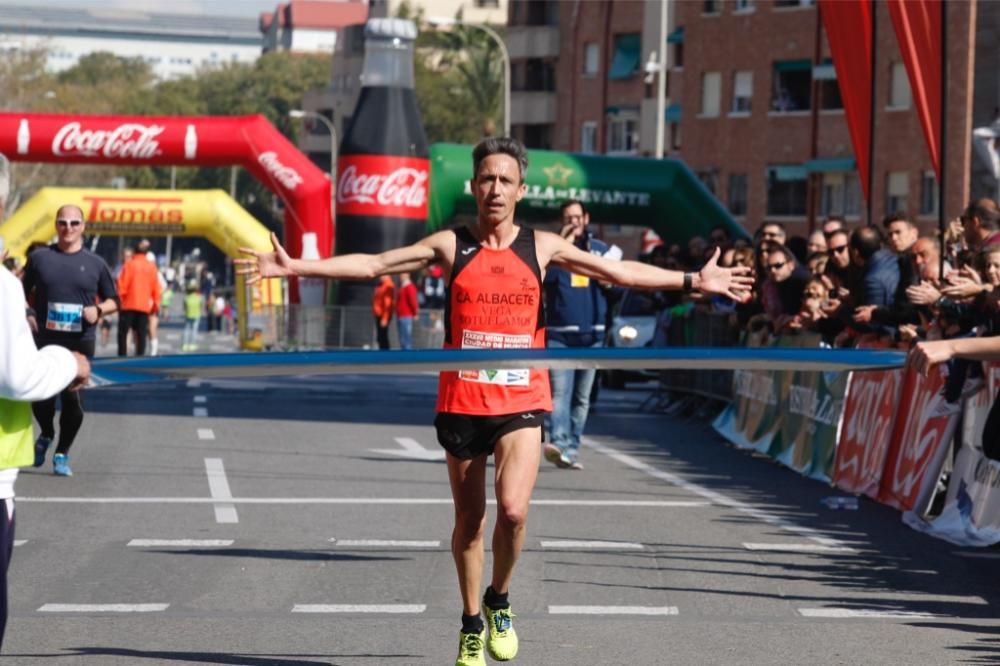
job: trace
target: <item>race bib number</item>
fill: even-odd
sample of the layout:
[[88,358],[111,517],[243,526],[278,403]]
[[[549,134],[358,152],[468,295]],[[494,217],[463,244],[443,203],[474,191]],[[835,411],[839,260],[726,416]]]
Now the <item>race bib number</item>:
[[[525,349],[531,347],[532,335],[513,335],[479,332],[467,330],[463,332],[461,348],[466,349]],[[458,375],[459,379],[466,381],[511,386],[528,386],[530,374],[529,369],[482,369],[480,370],[459,370]]]
[[47,310],[46,329],[51,331],[68,332],[81,332],[83,320],[83,305],[79,304],[57,303],[50,303]]
[[584,288],[589,287],[590,283],[590,279],[588,276],[573,274],[571,274],[571,287],[576,288]]

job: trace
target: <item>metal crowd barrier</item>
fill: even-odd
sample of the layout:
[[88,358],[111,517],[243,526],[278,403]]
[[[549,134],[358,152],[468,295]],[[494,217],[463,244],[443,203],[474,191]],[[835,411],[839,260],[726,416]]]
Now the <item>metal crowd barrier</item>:
[[[675,317],[671,322],[668,331],[668,346],[673,347],[697,346],[730,347],[739,345],[740,331],[733,322],[731,314],[706,311],[696,307],[687,317]],[[732,398],[732,386],[733,372],[729,370],[708,371],[692,370],[661,370],[659,374],[658,392],[678,393],[698,396],[709,399],[729,402]]]

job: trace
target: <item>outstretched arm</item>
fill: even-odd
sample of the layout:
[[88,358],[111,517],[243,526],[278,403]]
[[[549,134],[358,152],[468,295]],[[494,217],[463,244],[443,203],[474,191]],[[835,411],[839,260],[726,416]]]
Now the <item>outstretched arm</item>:
[[1000,337],[982,337],[980,338],[963,338],[942,340],[919,343],[911,352],[918,371],[924,374],[935,364],[947,361],[956,357],[983,361],[1000,360]]
[[[538,235],[542,257],[548,257],[551,262],[573,272],[607,282],[632,288],[678,290],[684,287],[684,272],[668,270],[634,261],[611,261],[579,249],[567,240],[549,232]],[[753,281],[748,267],[721,268],[717,264],[720,253],[718,247],[713,256],[699,272],[692,273],[691,288],[706,294],[720,294],[738,301],[746,300],[751,292]]]
[[264,278],[291,276],[354,280],[367,280],[385,274],[415,271],[425,268],[440,258],[441,233],[435,234],[412,245],[376,254],[348,254],[316,260],[291,259],[275,235],[271,233],[272,252],[257,251],[250,248],[240,248],[240,252],[248,256],[233,261],[238,266],[237,274],[247,276],[248,284],[252,284]]

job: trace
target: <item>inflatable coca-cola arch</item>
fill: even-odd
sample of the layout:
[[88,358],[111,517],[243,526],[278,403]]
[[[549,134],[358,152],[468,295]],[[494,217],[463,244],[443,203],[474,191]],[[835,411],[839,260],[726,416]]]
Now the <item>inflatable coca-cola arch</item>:
[[[325,257],[332,253],[334,236],[331,206],[331,185],[328,177],[261,115],[213,117],[201,116],[113,116],[1,112],[0,117],[0,152],[14,161],[145,165],[208,166],[242,165],[281,199],[285,207],[285,244],[291,256],[301,256],[303,233],[315,233],[320,254]],[[292,298],[298,300],[294,284]]]

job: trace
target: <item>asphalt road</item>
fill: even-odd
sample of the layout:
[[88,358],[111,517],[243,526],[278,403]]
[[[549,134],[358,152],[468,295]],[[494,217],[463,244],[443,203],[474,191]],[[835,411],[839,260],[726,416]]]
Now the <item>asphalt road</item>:
[[[54,478],[50,466],[24,472],[18,481],[17,539],[11,573],[11,614],[1,663],[49,665],[231,664],[264,666],[453,664],[461,608],[449,548],[451,509],[445,469],[431,426],[436,378],[423,375],[211,381],[97,389],[86,393],[87,420],[72,454],[73,478]],[[997,663],[1000,659],[996,562],[910,531],[894,511],[863,500],[858,511],[831,511],[819,503],[832,490],[768,462],[726,447],[706,424],[636,411],[646,392],[604,392],[589,425],[583,472],[559,470],[543,462],[529,519],[528,538],[511,593],[523,664],[900,664]]]

